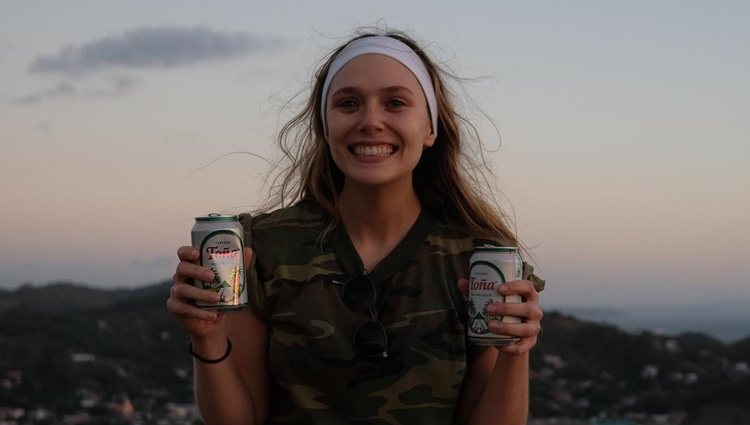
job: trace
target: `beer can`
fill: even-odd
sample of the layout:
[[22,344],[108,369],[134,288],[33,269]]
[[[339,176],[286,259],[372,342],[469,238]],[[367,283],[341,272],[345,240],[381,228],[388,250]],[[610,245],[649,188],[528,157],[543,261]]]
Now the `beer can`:
[[200,288],[210,290],[219,294],[220,301],[214,304],[197,301],[196,306],[203,308],[221,311],[239,310],[247,304],[248,300],[246,285],[244,257],[244,242],[243,229],[236,215],[225,215],[213,213],[204,216],[196,217],[194,225],[191,232],[192,246],[200,251],[199,264],[210,269],[214,272],[214,281],[195,281],[194,285]]
[[497,292],[500,285],[506,282],[522,279],[522,260],[516,247],[479,246],[475,248],[470,260],[469,299],[468,304],[468,339],[476,345],[492,345],[499,346],[512,344],[521,338],[497,334],[490,331],[489,326],[492,321],[499,321],[505,323],[521,323],[521,318],[513,316],[491,315],[485,310],[492,303],[521,303],[523,298],[519,295],[503,296]]

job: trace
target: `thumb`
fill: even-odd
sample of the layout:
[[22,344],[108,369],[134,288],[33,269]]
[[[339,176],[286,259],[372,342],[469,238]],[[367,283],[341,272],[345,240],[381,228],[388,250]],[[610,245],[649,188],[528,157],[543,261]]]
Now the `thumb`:
[[251,247],[245,247],[243,254],[244,254],[244,263],[246,268],[250,267],[251,266],[254,253]]

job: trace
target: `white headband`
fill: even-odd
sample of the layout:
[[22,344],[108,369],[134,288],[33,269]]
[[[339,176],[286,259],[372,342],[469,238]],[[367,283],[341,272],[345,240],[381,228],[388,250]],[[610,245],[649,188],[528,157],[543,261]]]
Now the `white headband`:
[[328,91],[332,80],[342,67],[356,57],[367,54],[381,54],[393,58],[408,68],[416,77],[425,95],[429,109],[434,136],[437,136],[437,103],[434,89],[430,75],[420,57],[406,44],[392,37],[380,36],[370,36],[355,40],[346,46],[331,63],[322,89],[321,110],[321,117],[325,135],[329,135],[326,120],[326,108]]

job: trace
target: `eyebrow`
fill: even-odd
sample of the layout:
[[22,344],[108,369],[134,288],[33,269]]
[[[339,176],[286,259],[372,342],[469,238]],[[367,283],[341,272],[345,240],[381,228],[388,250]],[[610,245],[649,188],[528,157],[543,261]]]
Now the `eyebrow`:
[[[412,95],[415,95],[410,89],[404,86],[394,85],[395,86],[390,86],[380,89],[379,91],[390,93],[402,91],[405,91]],[[358,93],[361,91],[358,88],[350,86],[346,86],[348,87],[343,87],[330,94],[331,96],[339,94]]]

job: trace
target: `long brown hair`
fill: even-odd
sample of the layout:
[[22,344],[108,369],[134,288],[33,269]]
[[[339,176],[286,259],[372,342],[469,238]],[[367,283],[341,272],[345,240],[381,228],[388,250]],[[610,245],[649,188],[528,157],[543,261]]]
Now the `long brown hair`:
[[432,79],[438,106],[438,132],[434,145],[425,150],[413,174],[413,182],[416,193],[423,205],[431,215],[444,218],[453,223],[463,224],[471,233],[482,236],[501,237],[508,243],[517,245],[517,238],[508,226],[508,219],[502,212],[494,195],[494,186],[487,177],[491,174],[480,148],[478,158],[472,156],[463,145],[467,139],[479,143],[478,133],[475,127],[455,110],[450,89],[444,84],[442,75],[452,75],[434,63],[412,38],[402,32],[389,30],[383,33],[360,33],[333,51],[314,75],[309,99],[302,110],[282,127],[277,140],[287,162],[273,181],[270,195],[262,209],[266,210],[305,200],[313,200],[335,217],[328,230],[333,227],[338,219],[338,197],[343,187],[344,175],[334,162],[325,138],[320,112],[323,84],[332,61],[347,44],[359,38],[380,35],[397,39],[411,47],[423,61]]

